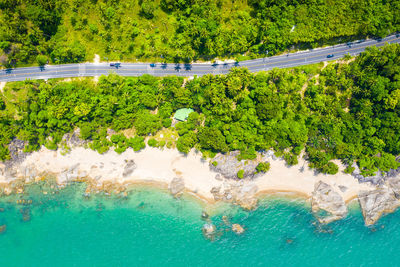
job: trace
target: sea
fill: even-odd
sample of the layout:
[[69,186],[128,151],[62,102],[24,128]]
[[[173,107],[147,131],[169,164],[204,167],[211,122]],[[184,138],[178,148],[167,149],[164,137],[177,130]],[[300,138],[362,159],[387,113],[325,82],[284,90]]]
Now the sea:
[[[190,195],[184,195],[178,199],[174,198],[165,190],[143,186],[132,188],[127,196],[99,194],[88,197],[84,195],[85,186],[80,183],[75,183],[59,189],[44,183],[27,186],[24,194],[0,197],[0,225],[3,225],[0,237],[0,266],[265,266],[400,266],[400,212],[385,215],[375,226],[365,227],[357,201],[351,204],[349,214],[345,219],[326,225],[320,225],[310,211],[310,204],[306,200],[292,196],[277,195],[267,196],[261,200],[258,208],[253,211],[245,211],[238,207],[230,204],[207,205]],[[213,223],[218,231],[211,239],[203,235],[202,228],[205,223]],[[239,235],[231,231],[230,226],[233,222],[244,226],[245,232]],[[209,214],[208,221],[201,217],[203,210]],[[226,216],[230,222],[223,221],[222,216]]]

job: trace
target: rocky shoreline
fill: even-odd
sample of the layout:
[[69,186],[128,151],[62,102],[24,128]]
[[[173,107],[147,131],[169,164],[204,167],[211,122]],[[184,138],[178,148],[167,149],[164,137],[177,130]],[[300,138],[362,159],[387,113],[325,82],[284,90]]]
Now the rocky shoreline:
[[[36,163],[42,156],[38,154],[31,159],[31,155],[22,152],[25,143],[19,140],[15,140],[10,144],[11,158],[12,159],[0,164],[0,195],[23,194],[25,185],[53,178],[57,181],[58,187],[64,187],[71,182],[83,182],[87,184],[85,196],[102,192],[109,195],[114,194],[128,195],[127,188],[142,181],[136,176],[143,176],[146,170],[153,167],[140,167],[139,159],[133,158],[141,153],[123,156],[114,156],[119,162],[109,162],[106,157],[103,162],[96,161],[90,167],[85,167],[83,162],[73,162],[68,158],[59,155],[61,151],[53,152],[49,151],[45,153],[56,153],[52,156],[58,158],[57,168],[53,167],[51,161],[48,161],[39,168]],[[256,172],[256,167],[259,162],[274,161],[280,161],[270,151],[252,161],[240,161],[236,158],[237,152],[225,155],[220,154],[208,162],[203,162],[202,173],[196,178],[189,179],[192,174],[190,165],[187,172],[182,172],[174,165],[179,160],[183,161],[188,159],[174,151],[169,151],[178,157],[171,161],[172,173],[157,180],[153,176],[143,180],[158,183],[168,184],[168,188],[175,197],[180,197],[184,191],[201,197],[209,202],[223,201],[239,205],[245,209],[250,210],[256,209],[260,195],[265,189],[262,185],[268,177]],[[367,190],[358,190],[354,196],[358,199],[366,225],[373,225],[383,214],[395,211],[400,205],[400,170],[394,170],[386,174],[379,173],[373,178],[362,178],[356,167],[353,176],[359,180],[370,185]],[[328,176],[328,183],[313,177],[313,190],[307,193],[311,201],[312,212],[320,223],[326,224],[344,218],[347,214],[346,201],[343,196],[350,188],[344,185],[330,182]],[[69,146],[76,149],[81,149],[84,144],[79,138],[77,132],[66,137]],[[238,179],[236,175],[239,170],[244,170],[244,179]],[[209,177],[202,182],[196,181],[205,175]],[[102,176],[100,174],[111,168],[113,170]],[[103,177],[111,174],[117,177]],[[203,184],[204,189],[198,189]],[[151,151],[152,155],[158,151]],[[241,231],[236,225],[236,230]],[[187,164],[183,162],[179,166]]]

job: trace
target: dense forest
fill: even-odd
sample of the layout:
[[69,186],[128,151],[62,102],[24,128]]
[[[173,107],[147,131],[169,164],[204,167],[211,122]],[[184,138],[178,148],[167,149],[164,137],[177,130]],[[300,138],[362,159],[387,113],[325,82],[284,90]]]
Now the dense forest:
[[[149,145],[159,147],[175,147],[185,154],[194,147],[202,151],[205,156],[212,157],[216,153],[240,150],[240,159],[251,159],[256,157],[256,152],[273,149],[291,165],[295,165],[302,151],[312,167],[321,172],[335,174],[339,167],[331,160],[339,159],[348,166],[347,173],[352,171],[351,164],[356,161],[364,175],[371,175],[379,169],[385,171],[400,166],[396,159],[400,151],[400,45],[390,45],[380,49],[372,47],[352,61],[325,65],[321,64],[289,69],[280,69],[252,74],[246,68],[236,68],[226,75],[207,75],[189,80],[174,76],[159,78],[148,75],[124,78],[116,75],[102,76],[98,81],[88,78],[69,81],[56,80],[7,83],[0,101],[0,156],[3,160],[9,157],[7,145],[14,137],[30,142],[24,149],[28,151],[38,150],[42,144],[52,150],[63,145],[61,141],[64,134],[79,128],[81,138],[89,140],[89,147],[102,153],[113,147],[119,154],[131,146],[136,151],[145,147],[146,137],[151,136],[147,141]],[[190,107],[194,109],[187,121],[171,125],[174,112],[181,107]],[[160,130],[171,139],[160,139]],[[116,132],[111,136],[110,128]]]
[[313,47],[365,37],[381,37],[400,30],[400,0],[250,0],[246,1],[224,0],[57,0],[0,0],[0,64],[6,67],[18,66],[49,61],[53,63],[70,63],[93,59],[95,53],[100,55],[102,60],[126,60],[187,61],[227,57],[246,58],[259,57],[267,52],[269,56],[285,50]]

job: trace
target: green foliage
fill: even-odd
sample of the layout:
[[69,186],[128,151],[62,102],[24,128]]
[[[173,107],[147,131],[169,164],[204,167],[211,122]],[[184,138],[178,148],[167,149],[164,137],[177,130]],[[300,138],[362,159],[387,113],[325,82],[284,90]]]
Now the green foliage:
[[333,175],[337,173],[338,171],[338,167],[335,163],[331,162],[328,162],[327,164],[322,167],[322,172]]
[[351,166],[347,166],[344,170],[345,173],[348,174],[352,174],[355,169],[355,168]]
[[36,60],[39,66],[45,66],[43,65],[47,64],[48,59],[47,56],[42,55],[38,55],[36,58]]
[[201,129],[200,130],[198,135],[199,143],[202,148],[207,150],[227,152],[228,151],[228,147],[226,144],[224,135],[222,134],[220,130],[213,128],[206,127]]
[[268,162],[260,162],[256,167],[256,172],[258,173],[262,173],[260,172],[264,173],[268,172],[270,168],[270,163]]
[[132,147],[134,151],[140,151],[140,150],[145,148],[144,138],[139,136],[134,136],[136,137],[130,138],[128,139],[128,143],[130,147]]
[[171,126],[172,122],[173,121],[169,118],[166,118],[162,120],[162,123],[163,127],[168,128]]
[[[96,85],[89,79],[66,82],[57,80],[8,83],[0,102],[0,155],[3,159],[8,157],[7,145],[15,136],[29,143],[24,150],[29,151],[38,150],[42,144],[55,150],[64,135],[79,127],[81,131],[81,138],[91,141],[89,147],[103,153],[113,146],[116,152],[121,153],[131,146],[136,151],[145,148],[144,136],[154,135],[163,127],[170,127],[172,111],[189,106],[194,109],[186,121],[177,123],[175,129],[179,135],[176,145],[179,151],[187,153],[194,147],[208,157],[220,153],[240,151],[239,159],[253,159],[257,156],[256,152],[274,149],[278,157],[283,156],[289,165],[297,164],[298,156],[303,152],[311,167],[321,172],[333,174],[339,170],[333,160],[338,159],[348,165],[356,161],[363,175],[372,175],[378,170],[385,172],[400,166],[396,158],[400,153],[400,94],[399,86],[400,74],[400,45],[389,45],[382,48],[371,48],[348,64],[330,64],[323,69],[296,68],[251,74],[246,70],[234,69],[227,75],[206,75],[187,81],[184,86],[182,77],[169,77],[159,78],[148,75],[125,78],[113,74],[101,77]],[[107,128],[119,132],[132,127],[138,136],[127,139],[123,134],[116,134],[107,139]],[[170,139],[166,145],[169,149],[175,144]],[[149,140],[149,145],[164,146],[161,142],[156,144]],[[115,16],[112,11],[107,11],[111,17]]]
[[5,110],[6,106],[5,102],[1,97],[0,99],[0,110]]
[[[333,6],[332,1],[322,0],[317,2],[309,1],[271,1],[267,0],[235,1],[212,0],[208,1],[139,0],[111,1],[98,0],[88,1],[63,1],[59,0],[39,1],[9,1],[2,0],[0,6],[0,49],[5,53],[4,64],[9,65],[33,63],[38,54],[44,54],[54,62],[77,62],[92,58],[95,53],[107,57],[111,60],[149,60],[183,61],[187,62],[198,59],[208,60],[215,57],[250,58],[265,56],[266,51],[271,55],[293,48],[312,48],[325,44],[331,44],[368,36],[384,36],[392,32],[399,31],[399,1],[366,1],[336,0]],[[245,87],[240,85],[240,78],[230,79],[228,89],[229,95],[238,99],[246,95]],[[172,101],[182,107],[189,99],[186,92],[175,92],[180,96]]]
[[284,159],[289,166],[297,165],[298,164],[298,160],[297,155],[294,155],[290,153],[284,153]]
[[149,112],[145,110],[144,110],[137,114],[134,124],[136,130],[139,135],[146,135],[150,134],[154,135],[156,132],[162,128],[162,125],[160,119],[157,115],[154,115]]
[[179,151],[186,154],[193,148],[197,141],[197,137],[195,133],[193,132],[189,132],[185,134],[181,136],[180,136],[177,142],[177,147],[178,151]]
[[243,171],[242,169],[237,172],[237,177],[240,179],[244,178],[244,169]]
[[157,147],[158,145],[158,141],[153,138],[150,138],[147,143],[149,146],[153,147]]

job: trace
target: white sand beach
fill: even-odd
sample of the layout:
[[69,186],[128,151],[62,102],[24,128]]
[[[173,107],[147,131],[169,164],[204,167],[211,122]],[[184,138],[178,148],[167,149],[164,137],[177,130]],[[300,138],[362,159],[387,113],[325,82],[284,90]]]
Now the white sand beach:
[[[165,186],[175,177],[180,177],[184,179],[186,191],[209,201],[213,203],[213,196],[210,191],[213,187],[222,185],[227,182],[234,183],[252,184],[258,186],[257,195],[281,192],[291,192],[310,197],[314,189],[314,184],[321,180],[331,185],[343,198],[347,202],[356,197],[359,191],[373,189],[373,187],[365,183],[361,184],[353,177],[340,171],[335,175],[314,174],[314,171],[309,169],[306,162],[299,158],[299,164],[288,168],[283,160],[267,158],[271,165],[269,172],[256,178],[235,182],[231,180],[215,180],[216,172],[210,170],[208,161],[202,159],[200,152],[196,153],[193,151],[186,156],[174,149],[161,149],[148,147],[138,153],[130,149],[121,154],[111,151],[101,155],[95,151],[81,147],[75,147],[68,154],[64,155],[59,151],[52,151],[44,148],[27,156],[18,169],[19,174],[31,166],[38,172],[57,174],[58,183],[62,184],[71,179],[90,177],[96,179],[99,186],[105,182],[110,182],[123,184],[136,183],[158,183]],[[133,160],[136,166],[133,171],[124,177],[123,172],[128,160]],[[6,176],[0,176],[0,182],[7,182]]]

